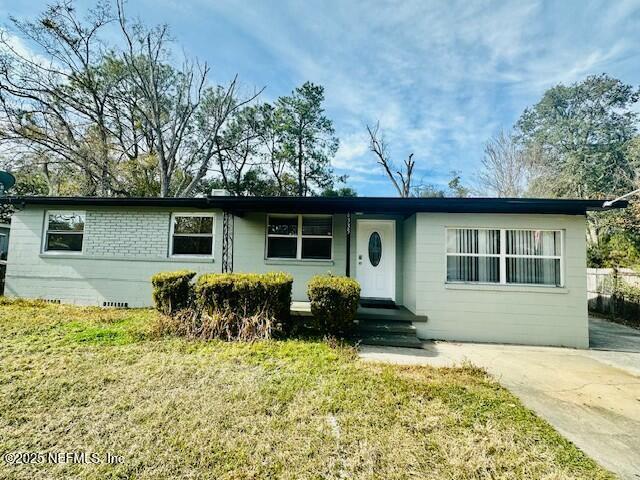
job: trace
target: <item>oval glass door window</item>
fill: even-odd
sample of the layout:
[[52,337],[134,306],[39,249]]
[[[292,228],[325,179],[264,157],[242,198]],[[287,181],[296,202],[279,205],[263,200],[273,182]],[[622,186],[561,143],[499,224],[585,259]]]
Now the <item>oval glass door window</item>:
[[381,238],[378,232],[373,232],[370,236],[368,244],[368,253],[370,262],[375,268],[380,262],[382,254],[382,249]]

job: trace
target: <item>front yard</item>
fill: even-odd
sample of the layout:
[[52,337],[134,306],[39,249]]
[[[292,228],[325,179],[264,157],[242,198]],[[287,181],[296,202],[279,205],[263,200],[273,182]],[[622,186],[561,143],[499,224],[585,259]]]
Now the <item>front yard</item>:
[[17,452],[94,452],[102,461],[107,453],[121,458],[120,463],[45,463],[30,465],[12,465],[0,459],[0,478],[201,478],[224,479],[267,478],[432,478],[611,478],[608,474],[520,404],[518,400],[481,371],[468,366],[456,369],[381,366],[359,362],[353,349],[319,341],[288,340],[251,343],[203,342],[156,336],[153,329],[155,310],[104,310],[0,299],[0,455]]

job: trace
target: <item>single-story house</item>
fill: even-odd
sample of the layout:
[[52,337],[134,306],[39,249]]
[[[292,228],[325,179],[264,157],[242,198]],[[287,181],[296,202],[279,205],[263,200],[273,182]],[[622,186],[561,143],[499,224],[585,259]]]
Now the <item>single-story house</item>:
[[[246,197],[213,196],[201,198],[8,197],[0,200],[17,208],[12,220],[5,295],[88,305],[141,307],[152,303],[150,277],[160,271],[191,269],[200,272],[251,272],[286,271],[294,276],[293,300],[305,301],[307,281],[315,274],[330,273],[354,277],[360,282],[364,298],[395,303],[429,320],[416,324],[418,338],[429,339],[588,347],[585,224],[586,211],[605,209],[601,200],[466,198],[402,198]],[[625,207],[627,202],[617,202],[612,208]]]

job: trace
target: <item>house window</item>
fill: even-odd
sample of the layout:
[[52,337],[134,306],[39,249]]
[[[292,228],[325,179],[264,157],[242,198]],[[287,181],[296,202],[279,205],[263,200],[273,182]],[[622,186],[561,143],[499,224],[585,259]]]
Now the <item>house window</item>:
[[328,215],[269,215],[267,222],[267,258],[314,260],[327,260],[332,258],[332,216]]
[[3,233],[0,233],[0,260],[6,260],[7,256],[8,246],[8,242],[7,235]]
[[561,231],[523,230],[506,230],[506,283],[513,284],[532,284],[560,286],[562,284],[561,277]]
[[447,240],[447,281],[456,282],[500,283],[500,230],[476,229],[449,229]]
[[172,215],[171,236],[171,243],[170,250],[172,256],[212,256],[214,244],[214,231],[215,221],[213,213],[178,213]]
[[85,212],[75,211],[49,211],[46,215],[46,224],[44,246],[44,252],[82,253],[85,219]]
[[562,232],[555,230],[528,230],[447,228],[447,282],[510,284],[559,286],[563,285],[562,274]]

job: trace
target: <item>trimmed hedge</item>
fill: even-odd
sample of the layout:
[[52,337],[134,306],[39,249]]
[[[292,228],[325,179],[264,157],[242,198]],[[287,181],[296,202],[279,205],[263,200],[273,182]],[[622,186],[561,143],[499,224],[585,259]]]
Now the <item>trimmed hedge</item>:
[[167,315],[171,315],[180,310],[190,307],[193,299],[193,286],[190,282],[197,273],[189,270],[182,270],[171,272],[161,272],[153,275],[151,279],[153,288],[153,299],[157,310]]
[[361,291],[359,283],[352,278],[327,275],[318,275],[311,278],[308,284],[308,294],[311,304],[311,311],[315,325],[321,332],[334,335],[347,334],[353,329]]
[[289,329],[292,284],[293,280],[291,275],[280,272],[272,272],[264,274],[244,273],[206,274],[199,277],[195,285],[196,296],[201,307],[211,316],[223,312],[231,313],[240,317],[246,318],[258,315],[268,317],[279,323],[282,329]]

